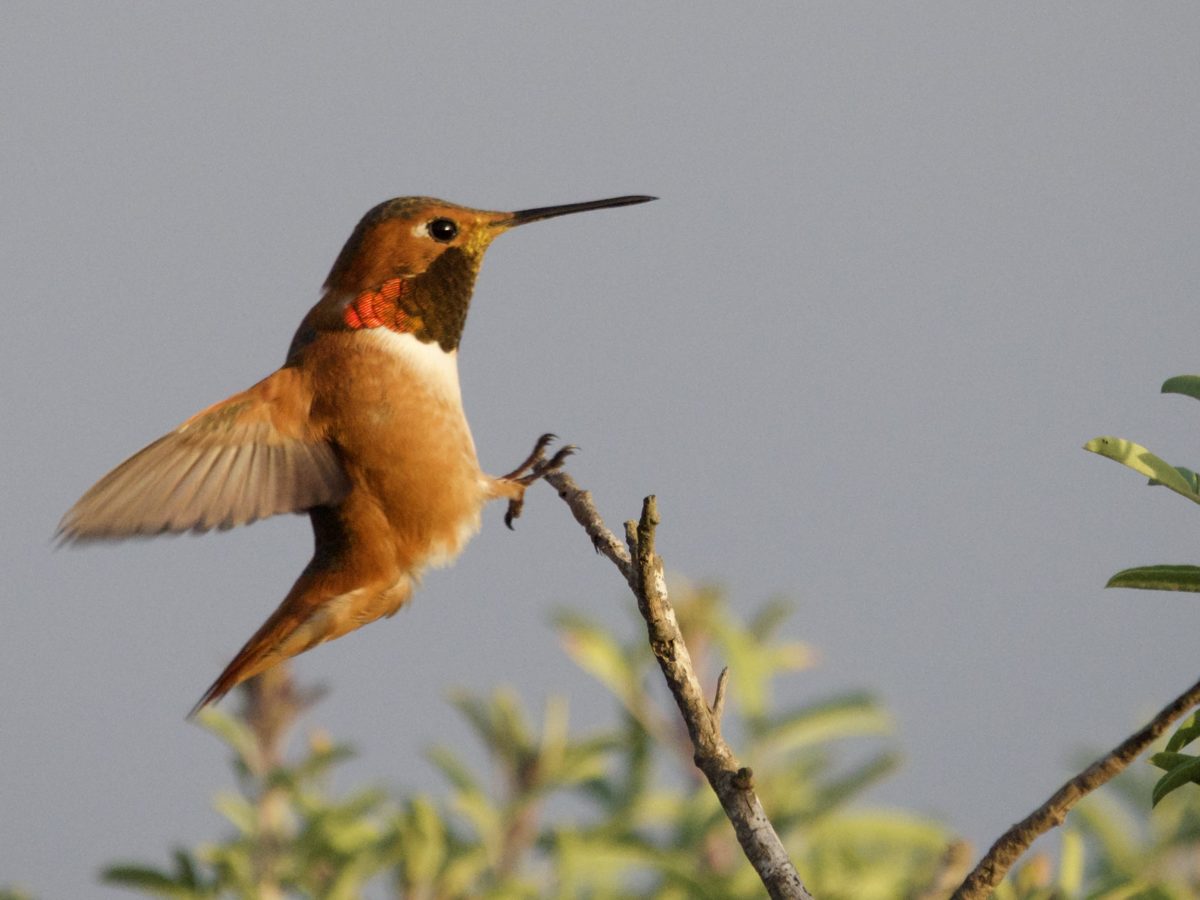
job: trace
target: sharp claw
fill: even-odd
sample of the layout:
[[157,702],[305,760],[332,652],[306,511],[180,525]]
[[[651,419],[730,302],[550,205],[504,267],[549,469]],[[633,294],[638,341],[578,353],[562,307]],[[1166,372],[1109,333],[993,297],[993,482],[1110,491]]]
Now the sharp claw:
[[537,469],[544,461],[545,450],[553,441],[557,440],[557,436],[551,433],[545,433],[538,438],[532,451],[526,459],[515,469],[503,477],[510,480],[518,480],[526,473]]
[[579,449],[574,445],[568,445],[558,450],[552,458],[537,469],[543,474],[559,469],[565,463],[566,459],[575,453]]
[[510,500],[504,517],[504,521],[509,530],[515,530],[513,524],[514,520],[520,516],[523,506],[523,500],[515,500]]

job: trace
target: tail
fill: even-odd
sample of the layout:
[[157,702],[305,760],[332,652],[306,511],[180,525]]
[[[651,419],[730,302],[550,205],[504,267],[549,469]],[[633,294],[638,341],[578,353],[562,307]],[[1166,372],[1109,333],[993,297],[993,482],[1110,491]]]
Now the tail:
[[219,700],[240,683],[287,659],[326,641],[334,639],[377,619],[394,614],[411,594],[412,583],[407,574],[386,585],[368,585],[345,590],[344,586],[336,586],[319,573],[305,572],[280,605],[247,642],[190,711],[187,718],[191,719],[206,706]]
[[245,644],[189,712],[187,718],[192,720],[205,706],[218,701],[239,684],[291,656],[301,652],[320,642],[320,638],[294,649],[287,645],[295,643],[288,639],[295,634],[303,624],[302,620],[298,621],[289,608],[289,603],[286,599]]

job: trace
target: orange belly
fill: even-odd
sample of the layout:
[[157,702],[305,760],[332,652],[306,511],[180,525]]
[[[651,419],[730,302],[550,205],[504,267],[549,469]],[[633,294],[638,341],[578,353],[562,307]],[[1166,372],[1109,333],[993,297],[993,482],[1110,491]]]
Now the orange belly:
[[329,336],[353,344],[353,354],[337,347],[335,365],[316,368],[314,414],[323,418],[354,486],[344,505],[347,518],[370,520],[373,534],[359,536],[377,545],[383,537],[378,529],[389,531],[399,569],[409,572],[450,562],[479,527],[481,509],[486,500],[487,479],[480,470],[472,437],[461,404],[454,357],[434,346],[420,345],[415,337],[374,331]]

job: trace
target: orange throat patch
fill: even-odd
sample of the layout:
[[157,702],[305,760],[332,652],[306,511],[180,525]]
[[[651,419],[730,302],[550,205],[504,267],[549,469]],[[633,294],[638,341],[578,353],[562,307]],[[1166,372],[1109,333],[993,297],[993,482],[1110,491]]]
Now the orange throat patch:
[[410,316],[397,302],[408,289],[408,283],[405,279],[395,278],[385,282],[377,289],[360,292],[343,310],[343,321],[353,330],[384,327],[398,333],[413,333],[422,326],[419,317]]

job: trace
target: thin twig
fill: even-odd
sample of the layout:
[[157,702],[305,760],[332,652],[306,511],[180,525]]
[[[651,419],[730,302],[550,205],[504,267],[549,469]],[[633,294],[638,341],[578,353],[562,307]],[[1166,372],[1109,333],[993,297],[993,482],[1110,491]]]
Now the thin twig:
[[658,523],[656,498],[646,497],[639,522],[626,523],[626,547],[603,523],[588,492],[582,490],[562,470],[548,474],[545,479],[556,489],[591,539],[594,547],[615,564],[635,594],[641,614],[646,621],[650,645],[685,722],[695,752],[694,760],[709,782],[731,822],[743,850],[772,898],[811,899],[753,789],[753,772],[740,766],[721,734],[719,716],[723,691],[719,690],[712,709],[707,704],[668,597],[662,560],[654,551],[655,530]]
[[711,709],[712,717],[719,726],[722,718],[729,674],[729,667],[724,667],[719,675],[713,703]]
[[1066,783],[1043,804],[999,838],[953,895],[954,900],[969,900],[986,897],[995,886],[999,884],[1013,864],[1037,837],[1063,822],[1069,810],[1084,797],[1120,773],[1175,722],[1190,710],[1200,704],[1200,682],[1197,682],[1159,712],[1148,724]]
[[634,583],[630,555],[623,544],[607,527],[596,509],[590,493],[580,488],[566,472],[561,469],[547,474],[544,480],[550,484],[567,504],[575,518],[591,539],[595,550],[611,560],[632,587]]

